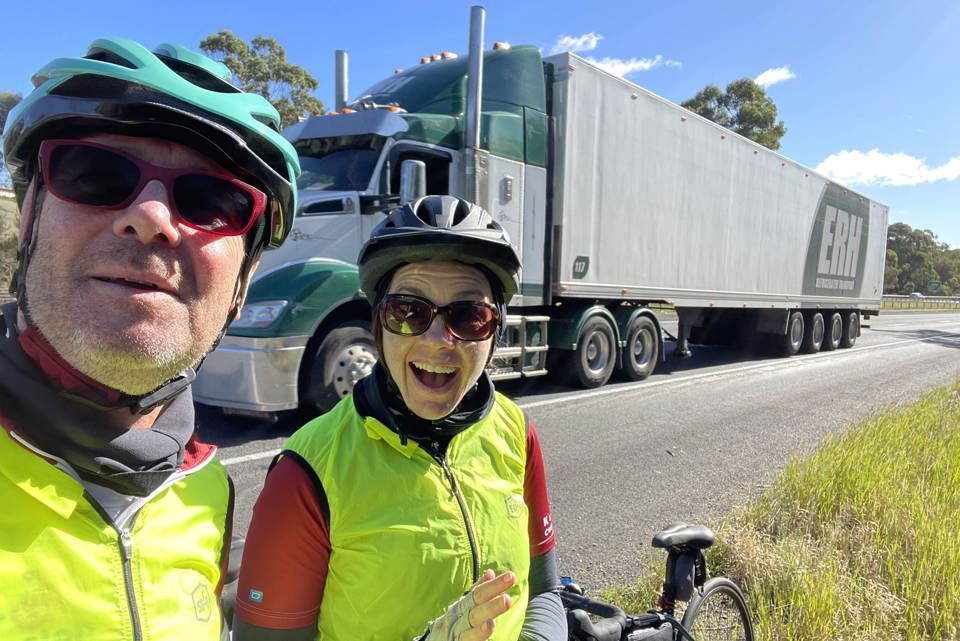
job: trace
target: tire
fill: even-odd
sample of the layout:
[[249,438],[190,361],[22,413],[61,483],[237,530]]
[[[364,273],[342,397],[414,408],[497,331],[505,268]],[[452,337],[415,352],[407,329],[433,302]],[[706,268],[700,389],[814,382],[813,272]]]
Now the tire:
[[840,313],[834,312],[829,317],[826,323],[824,337],[821,349],[825,351],[833,351],[839,347],[842,337],[843,322]]
[[300,409],[320,413],[327,411],[343,398],[350,394],[356,382],[370,373],[377,358],[377,351],[368,321],[352,321],[341,324],[328,332],[316,349],[304,362],[300,370],[306,374],[302,379],[300,393]]
[[781,339],[781,351],[784,356],[792,356],[798,353],[803,343],[804,335],[804,319],[802,313],[798,311],[795,311],[790,314],[787,325],[787,332]]
[[754,631],[748,608],[744,596],[737,585],[725,577],[714,577],[706,582],[702,590],[697,592],[690,601],[682,618],[681,623],[697,641],[711,641],[715,640],[734,641],[754,641]]
[[622,350],[620,375],[627,380],[638,381],[645,379],[653,372],[659,359],[660,343],[657,330],[653,321],[647,316],[636,316],[628,328],[626,344]]
[[616,334],[610,322],[603,316],[596,315],[589,318],[584,325],[579,335],[577,347],[570,355],[572,361],[571,368],[575,380],[583,388],[595,388],[604,385],[609,379],[615,367],[617,351]]
[[840,346],[844,348],[849,348],[854,346],[859,335],[860,329],[860,323],[859,312],[855,311],[851,311],[844,315],[843,319]]
[[805,317],[805,331],[803,344],[801,350],[805,353],[815,353],[820,350],[824,340],[825,328],[825,324],[822,313],[815,312]]

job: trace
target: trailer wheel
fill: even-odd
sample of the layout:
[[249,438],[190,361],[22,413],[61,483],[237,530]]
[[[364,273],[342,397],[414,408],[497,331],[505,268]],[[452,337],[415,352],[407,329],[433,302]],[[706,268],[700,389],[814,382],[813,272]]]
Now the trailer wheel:
[[370,374],[377,359],[377,351],[370,329],[370,323],[365,321],[352,321],[341,324],[328,332],[309,360],[305,361],[306,377],[302,380],[299,398],[301,408],[316,412],[326,412],[343,398],[350,394],[357,381]]
[[825,325],[823,315],[818,312],[814,312],[806,318],[806,325],[804,339],[802,349],[803,353],[815,353],[820,350],[823,343],[825,331]]
[[628,329],[626,344],[622,351],[622,367],[619,373],[625,378],[632,381],[639,381],[645,379],[653,372],[659,358],[659,340],[655,324],[649,317],[640,315],[634,318]]
[[577,349],[571,353],[573,362],[572,369],[580,385],[585,388],[595,388],[604,385],[609,379],[616,364],[616,342],[614,329],[608,320],[602,316],[596,315],[589,318],[580,332]]
[[860,324],[859,313],[856,311],[852,311],[843,316],[842,330],[840,344],[841,347],[846,348],[853,347],[860,332]]
[[792,356],[798,353],[803,342],[804,336],[804,319],[802,313],[798,311],[793,311],[788,320],[786,334],[781,339],[781,347],[783,355],[788,356]]
[[840,313],[834,311],[830,316],[826,326],[825,334],[821,349],[827,351],[832,351],[838,348],[842,338],[843,323]]

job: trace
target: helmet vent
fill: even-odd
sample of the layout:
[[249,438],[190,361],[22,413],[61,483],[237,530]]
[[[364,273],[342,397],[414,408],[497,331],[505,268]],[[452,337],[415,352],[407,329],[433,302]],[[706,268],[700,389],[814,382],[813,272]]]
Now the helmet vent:
[[203,68],[178,59],[157,53],[156,56],[168,67],[186,80],[204,89],[220,93],[242,93],[239,89],[222,79],[213,75]]
[[277,124],[276,120],[267,116],[262,115],[254,113],[250,115],[256,120],[271,128],[273,130],[279,132],[280,131]]
[[134,64],[114,52],[103,49],[97,48],[92,50],[83,58],[93,60],[100,61],[133,69],[137,67]]
[[50,91],[50,95],[59,95],[80,98],[94,98],[108,100],[119,100],[126,96],[131,84],[123,80],[90,74],[82,74],[67,80]]

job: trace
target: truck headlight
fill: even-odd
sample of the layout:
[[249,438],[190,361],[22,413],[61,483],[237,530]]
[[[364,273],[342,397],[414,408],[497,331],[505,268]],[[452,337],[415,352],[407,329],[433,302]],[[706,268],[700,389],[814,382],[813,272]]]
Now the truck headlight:
[[246,304],[242,309],[240,317],[231,323],[231,327],[236,328],[260,328],[269,326],[281,316],[284,310],[290,302],[286,300],[277,300],[275,301],[263,301]]

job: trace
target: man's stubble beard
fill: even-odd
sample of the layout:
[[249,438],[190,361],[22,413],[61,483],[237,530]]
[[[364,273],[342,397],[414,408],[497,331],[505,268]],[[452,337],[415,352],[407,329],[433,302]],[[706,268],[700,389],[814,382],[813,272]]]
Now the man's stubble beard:
[[[212,347],[225,321],[230,302],[218,295],[207,301],[174,306],[171,314],[152,314],[137,320],[135,310],[119,311],[131,315],[131,322],[118,328],[110,328],[110,323],[101,322],[112,312],[108,309],[94,309],[83,301],[76,292],[70,293],[64,283],[55,283],[54,269],[43,269],[48,255],[56,249],[39,242],[28,270],[28,308],[33,321],[46,339],[67,362],[82,373],[107,386],[131,395],[140,395],[152,391],[188,367],[195,365]],[[36,296],[35,291],[58,293],[47,297]],[[134,260],[141,265],[151,257],[140,256]],[[200,341],[196,334],[206,334]],[[118,262],[115,252],[111,260]]]

